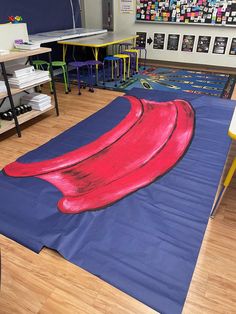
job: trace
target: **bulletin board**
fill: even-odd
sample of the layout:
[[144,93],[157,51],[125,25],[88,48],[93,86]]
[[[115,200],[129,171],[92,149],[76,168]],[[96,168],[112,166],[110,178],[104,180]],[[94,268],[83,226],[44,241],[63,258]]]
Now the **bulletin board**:
[[236,26],[236,0],[166,0],[137,0],[136,4],[136,21],[151,22],[162,22],[186,24],[219,25]]

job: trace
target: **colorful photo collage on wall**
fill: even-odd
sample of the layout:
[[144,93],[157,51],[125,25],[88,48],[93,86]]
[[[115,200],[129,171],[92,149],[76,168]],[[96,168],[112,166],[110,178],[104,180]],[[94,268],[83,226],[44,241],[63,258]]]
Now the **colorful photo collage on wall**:
[[[215,37],[214,42],[212,53],[217,54],[225,54],[226,49],[228,41],[228,37]],[[209,53],[209,51],[211,40],[211,36],[199,36],[198,38],[196,50],[198,52],[205,53]],[[193,52],[194,48],[195,39],[196,35],[183,35],[181,49],[181,51],[188,52]],[[167,50],[172,50],[176,51],[179,50],[180,34],[168,34],[167,43]],[[165,49],[165,41],[166,35],[163,33],[154,33],[153,49],[161,49],[161,50]],[[232,38],[229,54],[232,55],[236,55],[236,38]]]
[[195,0],[191,1],[187,0],[137,0],[136,13],[136,21],[157,22],[167,22],[186,23],[201,24],[236,25],[236,0]]

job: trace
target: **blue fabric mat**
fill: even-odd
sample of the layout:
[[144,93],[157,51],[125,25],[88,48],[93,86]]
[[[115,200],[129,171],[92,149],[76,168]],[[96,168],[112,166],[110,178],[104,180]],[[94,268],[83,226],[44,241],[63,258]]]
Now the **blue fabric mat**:
[[[10,238],[38,253],[43,246],[55,249],[68,260],[92,273],[144,303],[162,313],[175,314],[181,313],[195,266],[215,194],[230,144],[227,132],[235,104],[235,102],[214,97],[201,96],[185,93],[171,93],[134,89],[128,94],[159,101],[182,99],[189,101],[195,110],[196,120],[196,127],[193,140],[184,158],[168,173],[148,186],[101,210],[72,215],[59,213],[56,205],[61,193],[49,183],[37,178],[13,178],[0,173],[0,232]],[[128,101],[118,97],[105,108],[33,151],[18,159],[22,162],[31,162],[49,159],[82,146],[94,140],[112,128],[125,117],[130,108]]]
[[[192,71],[183,69],[165,68],[151,66],[147,66],[144,70],[141,66],[139,73],[123,83],[118,82],[115,88],[115,82],[106,82],[106,88],[126,92],[134,88],[141,88],[150,90],[169,91],[182,91],[195,94],[213,96],[230,99],[235,83],[235,76],[231,75],[199,71]],[[100,78],[99,86],[103,87],[102,80],[102,75],[101,73]]]

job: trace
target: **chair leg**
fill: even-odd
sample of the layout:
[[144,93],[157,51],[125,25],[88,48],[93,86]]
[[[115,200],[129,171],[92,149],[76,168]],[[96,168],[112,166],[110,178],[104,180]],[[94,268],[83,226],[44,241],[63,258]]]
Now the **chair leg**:
[[104,66],[104,62],[102,65],[103,79],[103,84],[105,87],[105,75]]
[[128,60],[128,64],[127,75],[127,79],[129,79],[130,75],[130,68],[131,60],[130,62],[131,57],[129,57]]
[[147,54],[147,50],[145,48],[145,52],[144,65],[144,71],[146,68],[146,64]]
[[65,93],[68,94],[68,90],[67,83],[66,75],[64,66],[62,66],[63,76],[64,81],[64,85]]
[[123,78],[125,82],[126,80],[126,61],[124,58],[123,63]]
[[93,85],[93,70],[91,65],[90,67],[90,74],[89,72],[90,82],[89,91],[92,92],[94,92]]
[[122,71],[123,63],[122,65],[123,61],[124,60],[120,60],[120,69],[119,67],[120,71],[119,69],[120,74],[119,72],[120,76],[120,81],[122,84],[123,80],[123,75]]
[[80,71],[78,67],[77,68],[77,77],[78,91],[78,95],[81,95],[80,87],[81,87],[80,75]]
[[66,64],[65,67],[65,71],[67,84],[68,92],[71,92],[70,83],[69,79],[68,68]]
[[139,69],[139,62],[138,51],[136,54],[136,72],[138,75]]
[[118,61],[114,61],[114,73],[115,87],[117,87],[117,75]]
[[111,69],[112,67],[111,72],[112,81],[114,81],[114,68],[113,61],[111,61],[112,64]]

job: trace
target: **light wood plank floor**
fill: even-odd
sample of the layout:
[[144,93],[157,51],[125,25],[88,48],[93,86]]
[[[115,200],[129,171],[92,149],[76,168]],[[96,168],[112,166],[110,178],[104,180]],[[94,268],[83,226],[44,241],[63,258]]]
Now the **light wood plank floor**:
[[[128,313],[143,314],[156,312],[101,280],[78,267],[68,262],[58,254],[46,248],[38,255],[4,236],[0,236],[0,243],[2,259],[2,269],[0,299],[0,313],[74,313],[97,314],[105,313],[124,314]],[[236,249],[236,199],[236,177],[226,194],[214,220],[210,220],[207,229],[198,261],[183,311],[184,314],[218,313],[231,314],[236,313]],[[21,155],[41,145],[81,120],[103,107],[113,99],[122,94],[103,90],[96,90],[94,95],[83,89],[81,96],[77,96],[76,86],[70,95],[65,95],[62,90],[62,86],[58,84],[60,107],[60,117],[56,117],[53,111],[24,125],[21,139],[12,132],[7,133],[0,142],[1,156],[0,167],[14,160]],[[234,146],[231,156],[236,155],[236,150]],[[233,96],[236,100],[236,91]]]

